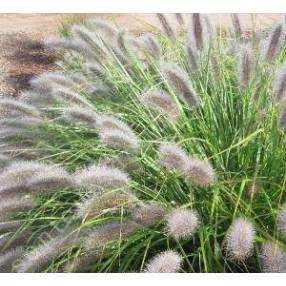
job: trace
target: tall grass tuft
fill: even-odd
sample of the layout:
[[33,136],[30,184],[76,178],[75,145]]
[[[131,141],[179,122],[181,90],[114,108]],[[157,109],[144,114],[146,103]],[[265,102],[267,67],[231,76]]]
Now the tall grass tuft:
[[[278,23],[267,39],[264,32],[253,31],[245,33],[237,15],[233,15],[234,32],[213,27],[207,15],[193,14],[189,16],[190,25],[179,15],[169,17],[159,14],[163,30],[136,36],[119,24],[113,25],[94,17],[65,29],[63,37],[45,39],[45,46],[57,52],[58,71],[44,73],[30,80],[31,86],[17,99],[0,97],[0,140],[1,144],[0,165],[0,237],[1,261],[8,271],[29,272],[231,272],[285,272],[285,186],[286,154],[285,56],[284,27]],[[8,264],[17,256],[12,251],[19,246],[24,254],[12,269]],[[265,49],[261,49],[260,43],[265,43]]]

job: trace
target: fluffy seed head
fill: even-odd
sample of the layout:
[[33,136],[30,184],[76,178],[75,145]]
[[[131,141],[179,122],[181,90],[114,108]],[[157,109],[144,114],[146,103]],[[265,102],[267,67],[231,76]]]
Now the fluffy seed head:
[[3,234],[11,232],[16,232],[21,226],[21,222],[13,221],[10,221],[6,222],[1,222],[0,225],[0,235]]
[[44,44],[46,48],[53,50],[63,50],[72,51],[80,54],[89,59],[94,59],[95,57],[95,53],[91,47],[85,42],[78,38],[70,39],[55,37],[51,37],[44,40]]
[[10,163],[10,158],[8,156],[1,154],[0,155],[0,170],[5,167]]
[[58,167],[53,168],[55,169],[51,169],[47,171],[41,171],[37,173],[37,175],[30,178],[27,183],[27,188],[28,188],[30,192],[36,193],[40,193],[41,192],[45,193],[49,191],[53,191],[57,189],[60,189],[74,186],[74,182],[72,176],[68,173],[62,168]]
[[34,117],[40,117],[39,111],[35,108],[34,107],[23,102],[18,100],[4,98],[0,98],[0,119],[10,118],[23,117],[27,116]]
[[286,98],[282,98],[279,103],[279,114],[278,125],[280,129],[285,130],[286,128]]
[[125,154],[122,154],[116,157],[106,158],[100,160],[100,164],[109,167],[116,168],[122,170],[123,170],[128,173],[139,173],[143,171],[143,167],[140,162],[136,160],[133,156]]
[[276,27],[275,27],[273,31],[268,40],[268,41],[265,54],[265,60],[268,62],[272,62],[276,55],[278,50],[279,50],[280,46],[281,37],[282,33],[282,25],[280,24]]
[[183,261],[182,257],[176,252],[171,250],[167,250],[169,251],[162,252],[158,254],[148,263],[144,272],[151,273],[174,273],[179,272],[182,265]]
[[185,169],[188,164],[189,160],[188,156],[183,149],[180,148],[177,144],[173,143],[162,143],[159,148],[158,153],[160,163],[165,167],[171,170],[180,172],[184,172]]
[[117,36],[118,32],[115,28],[106,21],[99,19],[95,18],[91,18],[87,23],[87,25],[93,26],[96,28],[97,32],[99,32],[101,36],[105,37],[103,38],[108,38],[108,40],[112,40],[113,39]]
[[64,271],[66,273],[86,273],[86,271],[92,263],[96,262],[96,260],[98,257],[99,256],[97,251],[93,251],[89,253],[87,253],[85,254],[75,258],[65,266]]
[[182,70],[175,64],[164,64],[162,67],[162,72],[169,84],[178,94],[189,106],[190,107],[192,107],[198,104],[198,99],[196,94],[195,91],[194,91],[187,73]]
[[185,24],[185,22],[182,14],[180,13],[175,13],[175,16],[179,25],[182,26],[186,25]]
[[56,183],[54,179],[57,178],[58,186],[63,185],[59,182],[67,182],[68,179],[70,183],[69,176],[64,169],[58,166],[41,163],[33,161],[17,161],[10,164],[0,175],[0,195],[11,195],[23,193],[34,192],[40,191],[43,188],[51,187],[52,183]]
[[160,46],[157,41],[153,35],[148,33],[149,34],[144,34],[140,39],[142,44],[144,47],[143,49],[155,58],[159,58],[161,54],[161,50]]
[[64,108],[63,113],[63,118],[69,122],[76,125],[81,124],[83,124],[89,127],[93,127],[96,125],[97,119],[97,114],[91,110],[89,109],[77,106],[71,106],[73,107],[68,107]]
[[105,78],[105,72],[101,66],[97,64],[92,62],[88,62],[85,66],[87,70],[87,72],[91,75],[93,75],[100,78]]
[[106,54],[103,48],[101,39],[100,38],[97,34],[91,31],[87,28],[83,26],[77,25],[73,25],[72,30],[73,36],[74,34],[75,39],[78,39],[84,42],[88,46],[92,49],[94,50],[96,56],[94,57],[98,60],[100,60],[100,58],[104,58],[106,55]]
[[90,105],[87,100],[84,99],[81,95],[70,90],[66,88],[59,88],[54,91],[53,96],[60,101],[64,103],[77,105],[89,107]]
[[199,13],[195,13],[192,15],[192,19],[193,31],[194,37],[196,44],[196,46],[198,50],[202,50],[204,45],[203,40],[203,28],[201,20],[201,17]]
[[100,130],[102,131],[112,129],[123,131],[125,133],[133,137],[137,137],[136,136],[133,131],[129,126],[129,125],[114,116],[110,115],[99,115],[96,127]]
[[286,96],[286,65],[285,63],[276,75],[274,82],[274,95],[277,101],[281,100],[283,98]]
[[255,231],[254,227],[252,223],[243,218],[236,218],[233,222],[228,231],[226,238],[226,248],[227,254],[229,259],[234,261],[241,262],[245,261],[253,252],[255,235]]
[[285,273],[286,271],[286,252],[281,250],[278,246],[278,245],[272,242],[267,242],[263,244],[261,256],[263,267],[264,272],[277,273]]
[[79,237],[77,231],[72,233],[64,234],[59,235],[56,237],[38,246],[26,254],[17,267],[17,272],[23,273],[24,272],[38,272],[42,270],[46,267],[49,262],[68,249],[78,245],[79,243]]
[[133,214],[132,216],[135,221],[139,224],[145,225],[149,225],[159,221],[163,219],[166,213],[166,210],[161,206],[157,204],[153,203],[151,203],[151,204],[140,207],[134,210]]
[[185,239],[190,237],[194,235],[194,234],[197,230],[199,226],[199,218],[197,212],[193,210],[185,209],[176,209],[168,216],[167,223],[167,227],[168,235],[176,239]]
[[0,273],[6,273],[11,272],[13,271],[13,267],[19,259],[23,256],[24,252],[24,251],[22,247],[18,247],[8,251],[1,255],[0,256]]
[[25,229],[18,231],[15,233],[6,234],[0,238],[0,247],[1,251],[4,251],[9,250],[16,247],[22,246],[26,246],[30,239],[32,234],[31,230],[28,228],[26,229]]
[[189,161],[187,166],[184,172],[185,177],[191,181],[194,185],[201,187],[207,187],[213,185],[216,181],[216,174],[210,163],[204,160],[201,160],[193,158],[189,158]]
[[243,89],[247,88],[252,77],[253,70],[254,66],[253,52],[251,48],[248,44],[242,44],[240,48],[240,55],[238,68],[239,72],[239,80],[241,88]]
[[171,120],[176,121],[178,120],[180,116],[180,112],[177,106],[177,105],[171,96],[165,92],[160,90],[154,90],[146,93],[140,96],[139,99],[145,106],[152,108],[169,117]]
[[286,235],[286,205],[284,205],[280,211],[278,215],[277,223],[280,231],[285,235]]
[[97,227],[95,230],[91,231],[87,238],[85,243],[85,247],[88,249],[93,249],[104,246],[110,242],[112,241],[124,239],[126,238],[139,229],[140,227],[138,224],[132,221],[126,221],[121,223],[119,222],[115,222],[107,223],[102,226]]
[[242,36],[242,31],[240,22],[239,18],[237,14],[231,14],[232,23],[233,27],[234,33],[237,39],[240,40]]
[[165,14],[159,13],[156,14],[161,24],[166,35],[172,39],[176,39],[175,34],[167,19],[164,15]]
[[104,129],[104,130],[100,132],[100,138],[103,144],[114,149],[126,151],[132,153],[137,153],[139,150],[140,145],[139,144],[137,137],[127,133],[121,130],[111,129]]
[[81,187],[84,187],[92,191],[101,190],[108,190],[113,189],[128,188],[130,184],[130,179],[126,173],[118,169],[110,167],[107,167],[103,165],[94,165],[77,172],[75,176],[75,180],[77,185]]
[[80,217],[85,218],[92,218],[99,215],[103,214],[107,212],[118,210],[118,209],[123,207],[128,208],[132,207],[138,200],[135,195],[130,192],[126,191],[113,191],[104,194],[100,196],[97,194],[90,197],[86,199],[86,200],[79,204],[77,212]]
[[14,214],[19,212],[23,212],[28,211],[35,207],[35,201],[31,199],[19,197],[12,197],[10,198],[6,198],[1,200],[0,205],[0,219],[2,220],[7,218]]
[[199,59],[199,57],[196,49],[193,48],[192,41],[188,41],[186,47],[186,55],[187,53],[188,62],[194,71],[197,71],[199,67],[198,61]]

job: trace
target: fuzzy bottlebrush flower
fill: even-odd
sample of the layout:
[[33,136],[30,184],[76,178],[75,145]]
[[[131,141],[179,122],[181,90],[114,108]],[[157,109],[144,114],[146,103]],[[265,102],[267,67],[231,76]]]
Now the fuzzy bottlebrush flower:
[[28,90],[29,91],[24,91],[20,96],[20,100],[25,103],[34,107],[39,108],[51,106],[51,105],[56,103],[57,102],[55,98],[51,96],[50,95],[49,93],[36,91]]
[[127,208],[131,208],[138,201],[137,197],[130,192],[126,191],[112,191],[99,196],[97,194],[90,197],[86,199],[81,203],[78,206],[77,214],[83,218],[92,218],[99,215],[103,214],[107,212],[114,211],[122,207]]
[[175,16],[177,21],[180,26],[184,26],[185,24],[184,18],[182,14],[180,13],[175,13]]
[[91,251],[91,252],[77,257],[67,264],[64,268],[64,272],[67,273],[85,273],[90,266],[97,261],[97,259],[99,256],[98,251]]
[[21,227],[22,223],[17,221],[9,221],[7,222],[0,222],[0,235],[3,234],[11,232],[15,232]]
[[150,203],[152,204],[145,205],[137,208],[133,211],[132,218],[139,224],[145,225],[149,225],[159,221],[163,219],[166,213],[166,209],[159,205],[154,203]]
[[46,48],[52,50],[64,50],[73,51],[82,55],[90,59],[94,59],[96,55],[95,56],[95,51],[86,43],[80,39],[76,38],[70,39],[55,37],[51,37],[44,39],[43,43]]
[[237,14],[231,14],[232,23],[235,36],[238,40],[241,40],[242,34],[242,30],[239,18]]
[[83,124],[89,127],[94,128],[96,124],[98,118],[96,113],[93,111],[89,109],[78,106],[73,106],[71,107],[67,107],[63,109],[63,111],[62,115],[65,120],[71,123],[76,125]]
[[5,167],[10,163],[10,158],[8,156],[1,154],[0,155],[0,170],[1,170]]
[[93,32],[84,26],[78,25],[73,25],[72,28],[72,33],[76,39],[79,39],[84,42],[92,49],[93,49],[96,55],[96,59],[99,60],[101,59],[99,58],[105,58],[106,54],[105,50],[103,48],[102,42],[97,34]]
[[140,228],[140,225],[132,221],[125,221],[123,222],[113,222],[107,223],[101,226],[99,226],[95,229],[91,231],[87,238],[85,242],[85,246],[87,250],[94,249],[104,246],[110,242],[117,240],[121,240],[126,238],[136,231]]
[[17,266],[17,272],[23,273],[24,272],[38,272],[44,269],[48,264],[50,262],[62,253],[69,249],[79,245],[80,241],[79,233],[75,231],[70,233],[61,234],[42,244],[41,244],[29,252],[27,252],[23,258]]
[[81,95],[66,88],[59,88],[55,90],[53,94],[54,98],[55,98],[64,103],[70,104],[73,105],[78,105],[88,107],[90,107],[90,103],[83,97]]
[[279,103],[279,114],[278,125],[281,130],[285,131],[286,129],[286,98],[282,98]]
[[215,32],[211,21],[208,15],[206,14],[202,14],[202,20],[204,27],[206,35],[205,36],[205,41],[208,40],[209,40],[214,36]]
[[175,273],[180,271],[183,261],[182,257],[176,252],[171,250],[167,250],[169,251],[162,252],[156,255],[147,265],[144,272],[151,273]]
[[75,179],[76,183],[79,187],[83,187],[88,189],[92,191],[101,190],[105,190],[125,188],[127,189],[130,185],[130,179],[126,173],[116,168],[108,167],[101,165],[93,165],[89,167],[78,171],[75,175]]
[[115,157],[105,158],[100,160],[100,164],[109,167],[116,168],[122,170],[123,170],[128,173],[140,173],[143,171],[143,167],[139,161],[135,159],[132,155],[122,154]]
[[204,46],[203,28],[203,27],[200,14],[198,13],[194,13],[192,16],[193,34],[194,39],[196,44],[196,48],[199,50],[202,50]]
[[14,118],[0,119],[0,128],[5,127],[24,128],[22,129],[29,128],[40,124],[44,121],[41,118],[26,116],[25,117],[17,118],[18,117]]
[[68,80],[66,76],[59,72],[47,72],[35,77],[30,80],[30,84],[34,90],[35,90],[42,93],[47,93],[49,94],[59,85],[67,88],[68,87],[72,85],[72,81]]
[[130,51],[128,38],[127,39],[126,33],[123,29],[122,31],[119,31],[117,37],[117,46],[121,52],[125,55],[129,55]]
[[5,98],[1,98],[0,101],[0,119],[10,118],[21,117],[29,116],[30,117],[40,117],[40,114],[38,110],[32,106],[18,100]]
[[99,115],[98,118],[96,126],[101,131],[113,129],[115,130],[119,130],[131,136],[132,137],[136,137],[135,133],[133,131],[129,126],[129,125],[125,123],[119,119],[114,116],[110,115]]
[[137,153],[139,150],[140,145],[139,144],[137,137],[125,132],[121,130],[113,129],[105,129],[100,132],[100,138],[103,144],[114,149],[120,150],[132,153]]
[[198,215],[196,211],[187,209],[176,209],[168,216],[167,221],[167,229],[168,235],[175,238],[176,239],[185,239],[190,237],[194,235],[194,234],[197,230],[200,224]]
[[27,246],[30,241],[32,234],[30,227],[25,229],[17,230],[17,232],[15,233],[11,233],[1,236],[0,241],[0,250],[2,251],[6,251],[16,247],[23,246],[21,247]]
[[170,95],[163,91],[159,90],[154,90],[146,93],[140,96],[139,99],[145,106],[152,108],[167,116],[173,121],[177,121],[181,115],[177,105],[176,103]]
[[41,191],[53,189],[55,187],[60,187],[64,185],[70,186],[72,183],[70,175],[62,168],[58,166],[54,165],[49,165],[32,161],[16,161],[9,165],[0,175],[0,196],[10,195],[33,192],[36,193]]
[[19,141],[19,138],[24,139],[29,138],[27,139],[32,139],[32,133],[26,128],[8,127],[1,127],[0,130],[0,141],[4,142],[7,141],[15,139],[18,139]]
[[96,77],[104,79],[106,76],[106,74],[103,68],[99,65],[95,63],[91,62],[87,62],[85,66],[86,69],[89,75],[92,75]]
[[27,183],[27,187],[29,190],[29,192],[37,193],[41,193],[41,192],[45,193],[49,191],[53,191],[57,189],[63,188],[72,187],[74,186],[74,182],[72,176],[62,168],[58,167],[56,167],[53,169],[38,172],[36,176],[32,176],[28,181]]
[[118,32],[115,27],[114,27],[106,21],[96,18],[92,18],[87,21],[87,26],[91,26],[91,27],[96,29],[96,31],[102,36],[103,34],[104,38],[108,38],[108,40],[112,40],[113,39],[117,36]]
[[286,205],[284,205],[280,211],[278,215],[277,224],[279,229],[283,235],[286,235]]
[[23,256],[24,252],[23,248],[22,247],[18,247],[14,249],[12,249],[10,250],[1,255],[0,256],[0,273],[4,273],[13,272],[16,262]]
[[240,55],[238,69],[240,87],[243,89],[247,88],[252,78],[253,71],[255,63],[254,64],[253,52],[252,48],[248,44],[244,44],[240,46]]
[[184,172],[187,166],[189,161],[189,157],[188,156],[183,149],[180,148],[177,144],[173,143],[162,143],[159,148],[158,152],[159,160],[162,166],[163,166],[173,171]]
[[36,204],[34,200],[32,199],[25,198],[21,197],[12,197],[10,198],[6,198],[1,200],[0,205],[0,218],[1,220],[6,219],[6,218],[11,216],[16,213],[28,211],[34,208]]
[[272,62],[276,55],[280,47],[280,43],[282,34],[282,25],[280,24],[276,27],[275,27],[272,33],[269,37],[268,42],[266,47],[265,56],[265,60],[268,62]]
[[175,90],[182,99],[183,100],[190,106],[188,107],[193,107],[199,103],[199,101],[195,92],[196,91],[194,91],[187,73],[182,70],[175,64],[164,64],[161,69],[164,76],[168,82],[171,87],[175,89]]
[[189,180],[195,185],[201,187],[207,187],[213,185],[216,181],[216,174],[213,168],[210,164],[210,163],[204,160],[195,159],[190,157],[187,166],[183,172],[184,176]]
[[263,267],[264,272],[281,273],[286,273],[286,252],[280,249],[277,244],[276,244],[272,242],[267,242],[263,244],[261,256]]
[[226,247],[227,255],[229,259],[234,261],[241,262],[245,261],[253,252],[255,236],[255,231],[254,227],[252,223],[243,218],[236,218],[233,222],[228,231],[226,238]]
[[161,24],[166,35],[172,39],[176,39],[175,34],[167,19],[164,15],[165,14],[159,13],[156,14]]
[[284,64],[277,74],[275,78],[274,85],[274,94],[277,101],[278,101],[286,97],[286,64]]
[[153,35],[149,33],[147,33],[140,37],[140,48],[142,49],[150,55],[154,57],[155,58],[159,58],[161,55],[161,49],[159,44]]

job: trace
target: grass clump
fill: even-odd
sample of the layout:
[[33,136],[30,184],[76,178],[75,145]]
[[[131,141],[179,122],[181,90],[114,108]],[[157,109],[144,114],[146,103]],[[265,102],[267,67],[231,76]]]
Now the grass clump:
[[[285,271],[286,242],[285,237],[285,172],[286,168],[285,101],[285,51],[282,25],[276,26],[266,39],[253,31],[253,37],[245,37],[241,30],[238,15],[232,15],[234,31],[224,37],[212,27],[206,15],[193,14],[189,23],[179,14],[174,15],[181,26],[177,28],[170,24],[166,15],[158,14],[159,20],[163,26],[156,36],[148,34],[135,38],[119,28],[93,18],[69,29],[69,37],[45,40],[46,45],[59,51],[64,57],[58,62],[61,72],[47,73],[32,80],[32,89],[16,100],[4,98],[0,100],[1,130],[1,152],[0,197],[5,200],[0,206],[1,220],[1,262],[5,271],[34,272],[280,272]],[[24,233],[30,233],[15,245],[16,238]]]

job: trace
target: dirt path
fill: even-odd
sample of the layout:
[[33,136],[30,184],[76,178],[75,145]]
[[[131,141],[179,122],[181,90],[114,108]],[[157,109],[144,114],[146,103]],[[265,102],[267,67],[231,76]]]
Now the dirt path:
[[[0,95],[6,94],[17,95],[19,91],[28,87],[29,79],[35,75],[42,73],[44,71],[55,69],[54,63],[54,55],[46,52],[41,45],[41,39],[47,36],[57,33],[59,26],[64,18],[71,17],[71,15],[63,14],[0,14]],[[159,26],[158,21],[154,14],[95,14],[96,16],[106,18],[129,30],[135,34],[139,34],[143,31],[152,30],[152,26]],[[263,28],[276,22],[283,20],[283,14],[261,14],[257,16],[257,28]],[[226,14],[211,14],[210,17],[213,23],[220,26],[221,25],[228,27],[231,25],[230,16]],[[248,14],[239,14],[244,29],[249,30],[252,26],[251,16]],[[169,20],[175,22],[175,17],[172,15],[168,15]],[[184,18],[190,18],[186,13]]]

